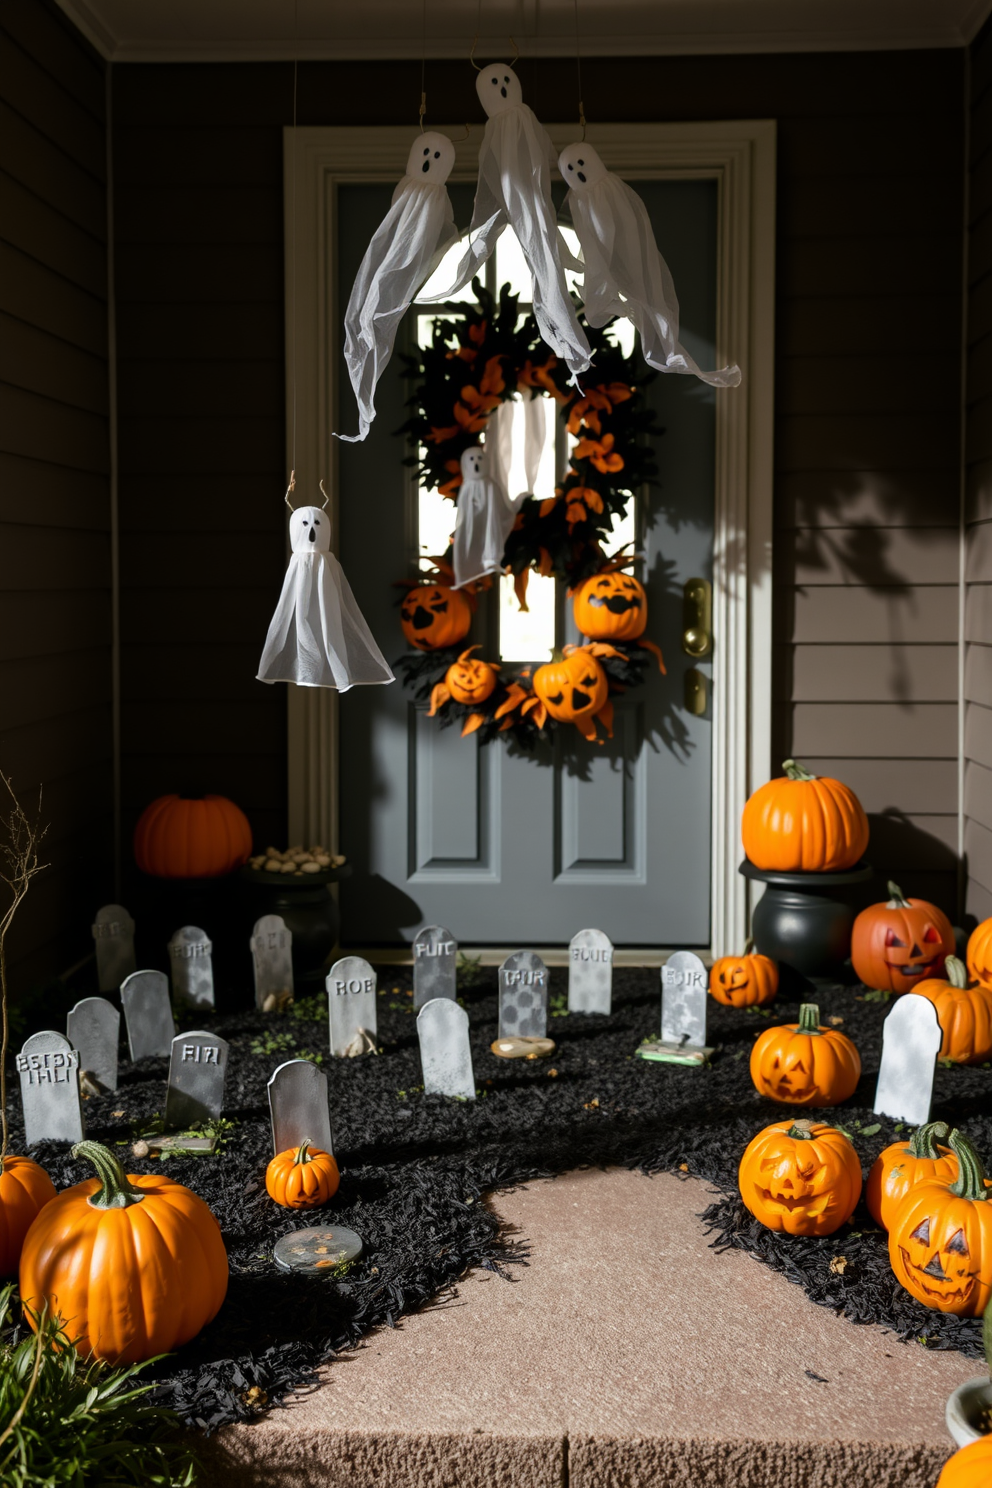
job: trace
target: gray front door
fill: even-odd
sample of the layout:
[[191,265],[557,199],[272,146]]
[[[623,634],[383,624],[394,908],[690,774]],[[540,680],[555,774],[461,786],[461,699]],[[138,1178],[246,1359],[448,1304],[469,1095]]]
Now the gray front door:
[[[613,743],[590,746],[574,730],[559,729],[555,746],[528,755],[502,741],[484,746],[427,718],[398,681],[387,687],[355,688],[340,701],[340,846],[354,867],[354,878],[342,886],[342,943],[389,947],[409,942],[424,924],[444,924],[462,944],[561,946],[582,926],[599,926],[618,946],[707,946],[710,936],[711,699],[703,717],[685,711],[685,671],[696,664],[681,650],[683,585],[691,577],[711,578],[714,486],[714,392],[692,378],[659,375],[647,393],[666,435],[657,442],[660,483],[637,499],[636,527],[649,599],[648,637],[661,644],[668,670],[617,701]],[[352,587],[384,653],[391,660],[407,649],[398,622],[396,580],[412,575],[420,543],[417,498],[402,460],[409,452],[393,433],[405,419],[410,389],[397,356],[380,384],[377,419],[365,443],[340,447],[340,555]],[[679,291],[684,341],[702,366],[714,366],[717,184],[705,181],[639,182]],[[344,303],[368,238],[389,204],[389,186],[341,186],[340,287]],[[500,654],[496,598],[480,608],[469,640],[482,642],[489,660]],[[574,640],[570,604],[558,595],[556,643]],[[455,187],[457,220],[468,221],[470,194]],[[352,410],[344,394],[343,427],[349,427]]]

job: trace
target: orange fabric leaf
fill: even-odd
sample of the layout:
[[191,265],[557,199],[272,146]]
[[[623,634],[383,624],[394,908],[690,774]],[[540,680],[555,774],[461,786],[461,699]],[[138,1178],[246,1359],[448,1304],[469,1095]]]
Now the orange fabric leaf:
[[667,671],[664,662],[662,652],[659,646],[652,642],[643,638],[639,638],[637,644],[655,654],[657,658],[660,672],[667,675]]
[[549,550],[542,546],[539,549],[539,556],[538,571],[542,576],[546,577],[550,575],[552,571],[553,561]]
[[485,716],[481,713],[476,712],[469,715],[464,724],[461,733],[463,738],[477,730],[485,720]]
[[476,325],[470,325],[468,328],[468,334],[470,339],[476,346],[480,346],[484,342],[487,330],[487,321],[485,319]]
[[591,742],[598,742],[595,723],[592,717],[586,717],[573,720],[575,727],[582,733],[585,738]]
[[551,512],[560,498],[556,493],[555,497],[547,498],[540,503],[539,508],[539,517],[543,518]]
[[609,384],[599,385],[597,389],[589,391],[598,391],[607,397],[613,406],[629,399],[633,396],[633,390],[626,384],[614,382]]
[[520,613],[529,613],[529,608],[526,599],[529,581],[529,568],[525,568],[514,577],[514,592],[519,603]]
[[603,725],[609,738],[613,738],[613,723],[614,711],[613,702],[608,698],[599,711],[596,716]]
[[586,507],[580,502],[569,501],[566,511],[566,519],[570,528],[581,522],[587,521],[588,513]]
[[451,694],[444,682],[439,682],[433,687],[431,695],[431,705],[427,717],[434,717],[440,708],[450,700]]
[[432,426],[429,432],[425,437],[426,442],[442,443],[454,437],[459,432],[457,423],[451,426],[439,427]]
[[528,695],[527,690],[513,681],[507,689],[507,696],[503,703],[495,710],[494,716],[498,719],[515,710],[523,699]]
[[506,386],[502,370],[501,359],[498,355],[488,359],[480,383],[480,388],[483,393],[492,394],[498,394],[503,392]]

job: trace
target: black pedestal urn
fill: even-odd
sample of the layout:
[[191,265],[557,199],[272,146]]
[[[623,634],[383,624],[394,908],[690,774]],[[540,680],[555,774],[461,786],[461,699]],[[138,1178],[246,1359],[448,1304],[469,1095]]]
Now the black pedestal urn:
[[836,981],[845,979],[844,964],[850,954],[852,926],[858,908],[857,891],[873,878],[873,868],[862,863],[843,872],[782,872],[761,870],[746,859],[739,870],[745,877],[767,886],[752,915],[752,934],[757,951],[776,960],[788,986],[789,970],[810,981]]
[[312,993],[323,989],[327,958],[338,942],[340,923],[338,904],[329,891],[332,883],[351,876],[351,866],[345,865],[311,874],[277,874],[245,867],[241,871],[246,907],[253,923],[263,916],[272,914],[281,916],[292,934],[292,950],[294,986],[297,995]]

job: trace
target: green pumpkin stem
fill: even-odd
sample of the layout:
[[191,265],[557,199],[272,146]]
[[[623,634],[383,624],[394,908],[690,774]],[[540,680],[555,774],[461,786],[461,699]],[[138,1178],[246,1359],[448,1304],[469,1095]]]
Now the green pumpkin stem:
[[989,1196],[986,1186],[986,1175],[981,1159],[970,1141],[959,1130],[955,1129],[950,1132],[948,1144],[959,1160],[959,1173],[957,1179],[949,1187],[949,1192],[972,1202],[987,1201]]
[[797,1031],[803,1034],[822,1036],[822,1031],[819,1025],[820,1019],[820,1010],[817,1004],[804,1003],[800,1005],[799,1019]]
[[913,1135],[909,1143],[909,1151],[914,1158],[920,1159],[935,1160],[942,1156],[938,1143],[947,1144],[950,1130],[946,1122],[938,1121],[921,1125]]
[[907,909],[912,907],[909,900],[905,897],[900,887],[892,881],[888,881],[887,888],[890,897],[886,907],[890,909]]
[[786,775],[790,780],[797,781],[811,781],[818,778],[795,760],[789,759],[784,761],[782,767]]
[[101,1184],[101,1188],[87,1198],[90,1206],[100,1209],[122,1209],[145,1199],[144,1193],[130,1184],[118,1159],[110,1150],[96,1142],[86,1140],[75,1145],[71,1151],[71,1157],[78,1159],[85,1159],[93,1165]]
[[793,1140],[809,1140],[813,1138],[814,1134],[814,1123],[806,1118],[795,1120],[787,1134]]
[[945,961],[945,978],[954,988],[965,989],[968,985],[968,975],[966,966],[957,956],[948,955]]
[[300,1143],[295,1156],[293,1166],[302,1166],[307,1164],[313,1160],[308,1152],[313,1140],[306,1136]]

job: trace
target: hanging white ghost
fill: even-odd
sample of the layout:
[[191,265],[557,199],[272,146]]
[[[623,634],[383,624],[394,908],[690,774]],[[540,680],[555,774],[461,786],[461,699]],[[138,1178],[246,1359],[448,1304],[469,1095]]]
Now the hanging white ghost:
[[379,650],[336,558],[330,551],[330,522],[325,510],[312,506],[301,506],[292,513],[289,526],[292,552],[280,596],[268,632],[256,678],[264,682],[291,681],[301,686],[333,688],[343,692],[355,685],[389,683],[395,678]]
[[348,442],[363,441],[375,416],[374,400],[377,384],[392,354],[397,329],[402,316],[458,235],[446,183],[455,160],[454,145],[444,134],[425,132],[411,146],[406,173],[397,185],[389,211],[372,238],[355,279],[344,320],[345,334],[344,357],[359,410],[359,434],[336,436]]
[[430,301],[446,301],[472,279],[493,252],[498,239],[507,226],[513,227],[534,282],[533,309],[542,337],[575,376],[588,368],[592,359],[588,341],[579,323],[565,280],[560,239],[551,194],[551,169],[556,155],[549,135],[522,99],[520,83],[511,66],[499,63],[480,71],[475,84],[488,119],[479,153],[479,174],[470,231],[474,236],[461,260],[454,282],[441,293],[429,296]]
[[[462,483],[459,489],[453,547],[454,588],[459,588],[488,574],[502,572],[503,551],[517,512],[527,493],[523,492],[514,500],[509,497],[497,449],[498,431],[493,429],[491,445],[470,447],[461,456]],[[512,413],[512,404],[506,402],[497,413],[496,418],[506,409]]]
[[594,148],[583,142],[567,146],[559,158],[559,169],[570,189],[563,208],[570,213],[584,259],[584,313],[589,323],[599,328],[616,316],[627,317],[639,332],[642,354],[649,365],[662,372],[694,375],[704,382],[718,387],[739,385],[742,376],[736,364],[713,372],[703,372],[679,341],[679,307],[672,275],[657,246],[647,209],[642,199],[629,185],[606,168]]

